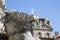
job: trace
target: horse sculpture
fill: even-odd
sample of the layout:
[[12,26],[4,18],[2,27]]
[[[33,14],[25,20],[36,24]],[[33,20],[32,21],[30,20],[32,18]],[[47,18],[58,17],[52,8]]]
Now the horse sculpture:
[[[30,31],[29,28],[31,28],[32,24],[32,20],[34,20],[33,16],[27,14],[22,12],[15,11],[11,11],[9,12],[5,12],[6,14],[4,17],[5,20],[4,25],[6,30],[6,34],[9,36],[9,40],[31,40],[35,40]],[[32,38],[29,39],[29,38],[30,36]],[[27,28],[27,29],[26,30],[26,28]],[[28,36],[29,36],[29,37],[28,37]]]

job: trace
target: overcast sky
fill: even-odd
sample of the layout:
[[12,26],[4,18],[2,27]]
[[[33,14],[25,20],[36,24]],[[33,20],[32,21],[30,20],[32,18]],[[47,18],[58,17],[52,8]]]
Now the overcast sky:
[[58,31],[60,34],[60,0],[6,0],[6,4],[7,10],[15,9],[16,10],[25,12],[30,13],[31,13],[31,9],[34,9],[34,14],[35,16],[37,12],[40,18],[45,18],[46,16],[49,20],[50,21],[51,21],[53,29],[53,35],[55,31]]

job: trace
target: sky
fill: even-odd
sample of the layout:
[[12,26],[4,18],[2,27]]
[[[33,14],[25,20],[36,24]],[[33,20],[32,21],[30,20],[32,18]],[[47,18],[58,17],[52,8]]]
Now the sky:
[[54,32],[57,31],[60,33],[60,0],[6,0],[6,6],[7,10],[11,10],[12,9],[19,11],[25,12],[31,14],[32,9],[34,9],[34,15],[39,14],[37,15],[41,18],[43,18],[47,17],[52,24],[53,32],[53,36],[54,34]]

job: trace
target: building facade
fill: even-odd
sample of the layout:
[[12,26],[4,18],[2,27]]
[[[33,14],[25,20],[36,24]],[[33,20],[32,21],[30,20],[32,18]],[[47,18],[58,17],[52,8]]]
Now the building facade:
[[47,18],[43,19],[44,18],[40,18],[37,16],[33,18],[35,19],[33,23],[32,21],[33,25],[33,35],[34,37],[43,38],[52,38],[52,27],[50,22]]
[[0,0],[0,33],[4,33],[5,31],[4,22],[3,24],[4,19],[1,18],[5,15],[4,13],[5,9],[6,11],[5,0]]

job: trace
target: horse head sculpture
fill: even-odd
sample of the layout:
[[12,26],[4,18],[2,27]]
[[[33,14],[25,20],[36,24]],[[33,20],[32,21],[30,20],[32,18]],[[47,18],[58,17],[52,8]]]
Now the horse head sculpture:
[[24,31],[24,29],[25,27],[30,28],[31,26],[31,21],[34,19],[33,16],[29,15],[26,13],[15,11],[11,11],[9,12],[4,12],[7,14],[4,16],[5,22],[4,23],[6,30],[6,34],[9,35],[9,40],[20,40],[20,36],[19,36],[21,32],[22,34]]

